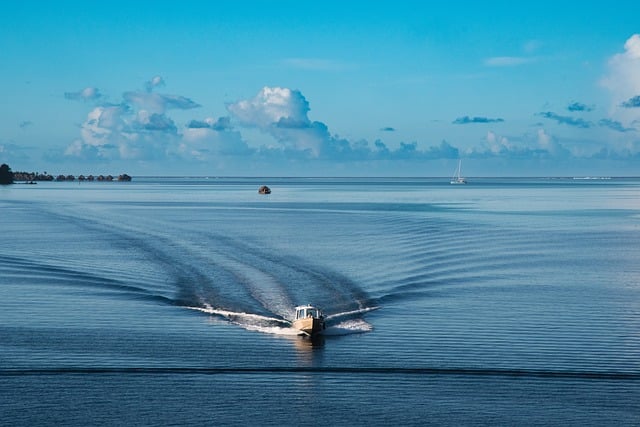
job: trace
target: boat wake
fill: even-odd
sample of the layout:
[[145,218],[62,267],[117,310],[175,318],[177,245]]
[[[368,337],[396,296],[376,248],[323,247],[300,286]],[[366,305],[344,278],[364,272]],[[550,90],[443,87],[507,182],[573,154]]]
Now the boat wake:
[[[133,293],[135,298],[155,299],[167,304],[198,310],[250,330],[280,335],[298,334],[291,326],[295,306],[310,302],[318,305],[326,314],[327,336],[370,331],[372,327],[361,318],[364,314],[374,309],[374,302],[359,284],[343,274],[294,254],[288,254],[265,241],[224,231],[195,229],[187,224],[175,223],[168,224],[160,218],[141,218],[112,211],[107,215],[100,211],[82,211],[81,215],[71,207],[46,213],[49,221],[73,229],[75,234],[86,236],[88,246],[101,242],[100,250],[103,255],[100,264],[82,265],[95,276],[95,286],[113,291]],[[75,257],[57,258],[57,268],[64,266],[65,260]]]
[[[291,326],[292,324],[290,320],[243,312],[237,312],[226,310],[216,309],[207,304],[203,307],[185,307],[189,309],[205,313],[241,327],[247,330],[276,335],[293,336],[298,336],[301,332]],[[363,319],[358,317],[370,311],[376,310],[379,307],[373,307],[333,314],[326,317],[327,327],[322,333],[325,336],[340,336],[368,332],[373,331],[373,326]]]

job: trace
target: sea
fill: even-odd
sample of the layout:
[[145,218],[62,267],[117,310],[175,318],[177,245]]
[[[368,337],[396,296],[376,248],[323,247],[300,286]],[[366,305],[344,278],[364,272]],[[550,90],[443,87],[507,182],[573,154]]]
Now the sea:
[[[131,182],[40,182],[36,185],[17,184],[0,187],[0,426],[260,426],[515,425],[538,426],[640,426],[640,178],[474,178],[465,185],[451,185],[448,178],[294,178],[134,177]],[[296,305],[318,305],[326,314],[327,330],[316,338],[300,337],[290,324]],[[261,184],[271,187],[270,195],[257,194]]]

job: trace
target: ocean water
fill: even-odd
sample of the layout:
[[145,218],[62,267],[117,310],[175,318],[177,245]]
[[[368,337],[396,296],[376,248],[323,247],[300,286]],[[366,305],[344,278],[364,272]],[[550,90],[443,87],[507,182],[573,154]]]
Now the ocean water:
[[[640,179],[475,179],[465,186],[451,186],[447,179],[247,178],[137,178],[129,183],[46,183],[0,187],[0,425],[351,425],[640,425]],[[320,305],[328,316],[327,332],[314,340],[298,336],[289,324],[296,304]],[[262,183],[274,190],[268,197],[256,193]]]

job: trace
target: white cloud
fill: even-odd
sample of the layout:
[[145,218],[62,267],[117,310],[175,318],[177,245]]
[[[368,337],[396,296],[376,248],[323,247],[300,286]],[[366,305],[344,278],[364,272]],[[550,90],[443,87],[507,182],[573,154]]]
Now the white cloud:
[[[123,102],[119,104],[103,105],[94,108],[88,112],[86,119],[80,127],[80,136],[66,148],[65,155],[90,161],[129,160],[141,161],[175,159],[207,161],[222,155],[250,154],[252,151],[242,139],[240,133],[233,130],[228,116],[217,119],[208,118],[203,121],[192,120],[181,133],[174,121],[166,112],[171,109],[190,109],[200,106],[184,96],[159,94],[153,92],[131,91],[123,93]],[[152,88],[163,84],[162,78],[158,76],[147,83],[147,87]]]
[[551,147],[552,143],[552,137],[546,133],[545,129],[540,128],[537,132],[537,139],[538,145],[542,148],[548,149]]
[[625,44],[625,48],[629,57],[636,59],[640,59],[640,34],[634,34],[627,40]]
[[171,146],[175,145],[179,137],[176,132],[176,127],[172,120],[163,114],[149,112],[145,110],[135,111],[124,104],[114,106],[98,106],[88,113],[87,118],[81,126],[80,133],[80,138],[72,142],[65,151],[65,155],[90,160],[108,160],[123,159],[146,160],[164,157]]
[[537,132],[537,143],[540,148],[548,152],[553,156],[557,158],[566,158],[571,157],[571,152],[561,144],[557,139],[550,135],[543,128],[539,128]]
[[503,136],[499,136],[491,131],[487,132],[486,140],[490,151],[495,154],[498,154],[506,150],[508,151],[512,149],[507,138]]
[[226,107],[233,117],[241,126],[257,128],[271,135],[283,148],[307,152],[313,157],[319,157],[323,152],[329,149],[333,139],[324,123],[310,121],[307,114],[310,109],[307,101],[300,91],[277,87],[264,87],[254,98],[230,104]]
[[179,151],[200,160],[206,160],[221,155],[249,155],[252,151],[242,139],[241,134],[236,131],[219,131],[212,128],[187,128],[183,135]]
[[287,123],[296,124],[299,126],[309,125],[309,120],[307,114],[309,110],[309,105],[305,98],[300,91],[277,87],[264,87],[254,98],[247,100],[242,100],[228,105],[227,109],[241,125],[259,128],[265,130],[280,123]]
[[613,55],[608,62],[608,74],[601,80],[601,84],[610,91],[612,104],[610,110],[610,116],[627,126],[629,126],[640,117],[640,110],[627,108],[623,108],[623,103],[627,102],[634,97],[640,95],[640,34],[634,34],[628,39],[624,45],[624,52]]

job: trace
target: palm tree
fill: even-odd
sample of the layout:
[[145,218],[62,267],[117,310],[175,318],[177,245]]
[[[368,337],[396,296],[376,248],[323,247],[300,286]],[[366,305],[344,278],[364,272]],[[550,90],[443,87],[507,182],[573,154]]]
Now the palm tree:
[[13,172],[12,172],[10,167],[6,164],[2,164],[1,166],[0,164],[0,184],[2,185],[13,184],[14,179]]

